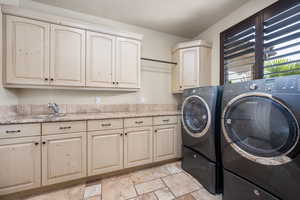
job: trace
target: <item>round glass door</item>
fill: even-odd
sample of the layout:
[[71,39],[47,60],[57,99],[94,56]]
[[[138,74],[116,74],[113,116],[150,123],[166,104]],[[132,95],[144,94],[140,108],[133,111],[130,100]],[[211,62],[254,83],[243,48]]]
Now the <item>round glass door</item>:
[[223,115],[222,124],[225,137],[230,144],[240,153],[245,153],[248,158],[252,158],[255,160],[258,158],[274,158],[287,155],[294,149],[299,139],[298,123],[293,113],[289,109],[289,108],[279,101],[266,94],[267,95],[250,95],[238,97],[231,101],[225,109]]
[[207,104],[201,97],[197,96],[191,96],[187,98],[186,98],[182,106],[182,118],[183,126],[187,133],[194,137],[200,137],[204,135],[207,131],[210,125],[211,121],[211,115],[210,110]]

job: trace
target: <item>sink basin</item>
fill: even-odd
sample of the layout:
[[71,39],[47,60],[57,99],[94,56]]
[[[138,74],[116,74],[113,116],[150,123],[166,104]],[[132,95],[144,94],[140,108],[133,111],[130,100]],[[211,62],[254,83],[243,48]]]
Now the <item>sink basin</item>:
[[56,114],[42,115],[36,115],[31,118],[38,119],[53,119],[63,117],[67,115],[64,113],[58,113],[60,114]]

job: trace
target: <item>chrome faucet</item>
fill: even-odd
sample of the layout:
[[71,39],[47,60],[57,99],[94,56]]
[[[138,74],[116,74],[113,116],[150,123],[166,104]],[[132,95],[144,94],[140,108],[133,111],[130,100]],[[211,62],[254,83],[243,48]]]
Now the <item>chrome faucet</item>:
[[59,106],[55,103],[48,103],[48,108],[52,109],[52,110],[56,116],[57,113],[58,115],[60,111],[60,110]]

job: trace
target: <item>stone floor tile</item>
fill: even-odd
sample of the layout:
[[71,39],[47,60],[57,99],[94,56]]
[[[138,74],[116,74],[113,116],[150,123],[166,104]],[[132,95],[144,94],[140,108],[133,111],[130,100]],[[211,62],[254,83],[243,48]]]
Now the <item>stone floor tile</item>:
[[165,188],[158,190],[154,192],[158,199],[161,200],[170,200],[175,199],[174,195],[170,192],[168,188]]
[[147,193],[139,196],[133,199],[130,200],[158,200],[154,193],[150,192],[152,193]]
[[76,186],[64,189],[51,192],[28,198],[25,200],[81,200],[83,199],[84,185],[79,185],[77,186]]
[[195,183],[191,178],[184,173],[179,173],[177,174],[171,175],[163,178],[163,180],[165,183],[176,197],[178,197],[195,191],[200,189],[200,186]]
[[213,195],[209,193],[206,189],[203,189],[196,191],[190,194],[197,200],[221,200],[221,195]]
[[165,165],[165,166],[170,173],[173,174],[182,172],[183,170],[181,167],[181,162],[177,162],[173,163],[170,163]]
[[92,197],[91,197],[87,199],[84,200],[101,200],[101,196],[94,196]]
[[177,200],[195,200],[195,199],[191,194],[187,194],[187,195],[182,196],[176,199]]
[[150,181],[156,179],[170,175],[170,174],[169,170],[165,167],[164,166],[161,166],[157,167],[141,170],[134,172],[130,174],[131,178],[135,185],[136,184],[137,184]]
[[122,175],[124,176],[120,176],[102,180],[102,200],[123,200],[133,198],[137,196],[136,191],[134,187],[134,185],[129,175]]
[[161,179],[155,179],[155,180],[139,184],[135,185],[136,190],[139,195],[142,194],[151,192],[157,190],[161,188],[164,188],[165,186]]
[[101,195],[101,184],[94,184],[96,185],[91,185],[86,187],[85,190],[84,194],[84,198],[89,198],[94,196]]

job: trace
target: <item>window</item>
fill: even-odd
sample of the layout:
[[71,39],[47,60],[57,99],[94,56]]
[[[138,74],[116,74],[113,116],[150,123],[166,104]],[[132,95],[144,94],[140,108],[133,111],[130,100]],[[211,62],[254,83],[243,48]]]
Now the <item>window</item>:
[[276,3],[256,14],[236,25],[221,33],[221,84],[228,83],[232,83],[246,81],[255,79],[266,78],[296,74],[300,74],[300,0],[285,0]]

